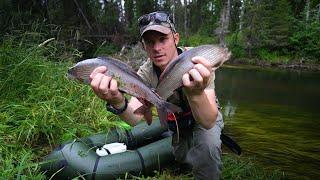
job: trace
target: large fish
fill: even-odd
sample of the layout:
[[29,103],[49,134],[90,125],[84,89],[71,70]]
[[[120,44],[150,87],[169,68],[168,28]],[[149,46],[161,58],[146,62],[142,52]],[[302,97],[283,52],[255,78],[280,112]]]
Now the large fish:
[[203,45],[201,46],[195,47],[189,50],[182,53],[174,60],[170,62],[160,76],[158,86],[157,84],[156,92],[165,100],[172,95],[174,91],[183,85],[182,78],[183,75],[193,68],[195,64],[190,60],[196,56],[201,56],[207,59],[211,64],[212,68],[216,69],[229,59],[231,54],[228,49],[215,45]]
[[[117,80],[119,90],[136,97],[144,104],[136,113],[142,113],[145,117],[148,124],[151,124],[152,120],[152,116],[149,106],[150,108],[151,103],[155,105],[159,114],[164,114],[168,112],[179,112],[182,110],[177,106],[167,102],[158,95],[155,92],[149,85],[145,84],[141,78],[131,67],[124,63],[118,60],[108,57],[99,57],[97,58],[87,59],[77,63],[72,67],[68,71],[68,77],[71,78],[76,79],[84,83],[89,84],[90,80],[89,78],[94,69],[100,66],[106,66],[107,68],[106,75],[110,76]],[[166,122],[165,116],[161,116],[160,120],[162,124],[165,124]]]

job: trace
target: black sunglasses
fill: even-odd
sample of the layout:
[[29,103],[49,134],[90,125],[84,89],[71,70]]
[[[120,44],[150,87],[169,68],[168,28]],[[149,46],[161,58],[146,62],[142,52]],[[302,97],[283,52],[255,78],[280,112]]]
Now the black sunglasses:
[[140,28],[141,28],[148,25],[152,22],[156,23],[154,24],[159,24],[166,23],[170,25],[170,27],[172,23],[173,25],[173,20],[171,16],[168,13],[164,12],[155,12],[151,13],[141,16],[138,20]]

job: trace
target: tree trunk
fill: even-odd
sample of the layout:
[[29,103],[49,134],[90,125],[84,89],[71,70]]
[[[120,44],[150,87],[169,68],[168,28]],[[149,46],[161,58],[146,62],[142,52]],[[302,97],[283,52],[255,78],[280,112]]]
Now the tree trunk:
[[126,26],[129,27],[133,27],[131,26],[135,23],[133,23],[134,13],[134,4],[133,0],[126,0],[124,3],[124,8],[126,20]]
[[92,26],[90,24],[87,18],[83,12],[77,1],[78,0],[74,0],[74,2],[76,5],[78,9],[78,10],[82,16],[86,23],[90,31],[92,30]]
[[173,21],[175,22],[175,0],[172,0],[171,3],[170,9],[171,9]]
[[306,0],[306,22],[308,23],[309,22],[310,12],[310,0]]
[[225,36],[228,32],[228,28],[230,16],[231,2],[231,0],[226,0],[228,1],[223,3],[223,7],[221,13],[220,22],[220,26],[218,31],[219,41],[220,46],[224,47],[226,46],[225,37]]
[[188,36],[188,1],[186,0],[184,0],[184,33],[186,39]]
[[239,31],[241,32],[243,28],[243,20],[244,12],[245,4],[242,0],[241,2],[240,11],[239,26]]
[[320,3],[316,6],[318,6],[318,20],[320,23]]

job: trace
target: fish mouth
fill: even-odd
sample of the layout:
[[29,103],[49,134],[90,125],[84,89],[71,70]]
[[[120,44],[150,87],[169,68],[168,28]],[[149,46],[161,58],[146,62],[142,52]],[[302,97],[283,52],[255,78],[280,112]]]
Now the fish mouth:
[[69,79],[75,80],[76,79],[75,76],[72,75],[68,73],[66,73],[65,76]]
[[72,68],[68,69],[68,70],[66,74],[66,77],[69,79],[75,79],[77,78],[73,75]]

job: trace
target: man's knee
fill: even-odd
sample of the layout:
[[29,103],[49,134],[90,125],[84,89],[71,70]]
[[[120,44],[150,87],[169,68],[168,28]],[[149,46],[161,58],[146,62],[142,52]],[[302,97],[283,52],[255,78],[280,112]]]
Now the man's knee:
[[188,153],[187,156],[187,162],[192,165],[192,167],[193,173],[196,179],[219,179],[221,172],[221,166],[222,168],[221,161],[221,152],[220,147],[216,147],[212,148],[212,146],[205,143],[201,143],[203,144],[199,144],[191,149]]

